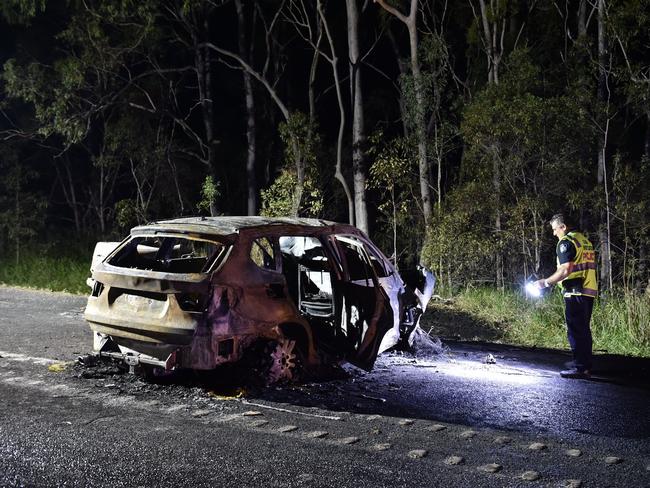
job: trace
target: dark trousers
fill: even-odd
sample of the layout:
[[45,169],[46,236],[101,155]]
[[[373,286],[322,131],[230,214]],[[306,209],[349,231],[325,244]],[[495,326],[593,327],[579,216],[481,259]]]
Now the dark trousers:
[[565,296],[565,315],[567,327],[567,334],[569,343],[572,350],[576,369],[580,371],[589,370],[592,368],[592,337],[590,327],[590,321],[592,313],[594,300],[592,297],[580,296]]

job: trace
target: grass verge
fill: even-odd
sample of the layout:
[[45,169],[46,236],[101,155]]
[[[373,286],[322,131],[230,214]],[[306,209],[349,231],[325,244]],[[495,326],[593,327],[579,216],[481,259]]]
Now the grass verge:
[[48,250],[39,250],[31,249],[23,251],[18,263],[11,255],[0,258],[0,283],[8,285],[44,289],[54,291],[63,291],[78,294],[86,294],[90,291],[86,283],[86,279],[89,275],[90,260],[92,255],[91,251],[82,251],[74,256],[69,250],[64,252],[52,248]]
[[[561,294],[556,290],[542,299],[533,300],[511,291],[502,291],[486,288],[465,290],[454,299],[454,307],[500,331],[500,341],[520,345],[565,349],[568,347],[564,317],[564,304]],[[629,293],[610,296],[605,299],[598,299],[594,305],[591,327],[594,341],[594,350],[617,354],[650,357],[650,296]]]

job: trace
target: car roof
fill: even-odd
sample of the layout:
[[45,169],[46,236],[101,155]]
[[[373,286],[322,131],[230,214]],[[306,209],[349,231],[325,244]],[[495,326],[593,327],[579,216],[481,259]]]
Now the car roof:
[[189,217],[158,221],[135,227],[131,230],[132,234],[163,231],[217,235],[230,235],[235,234],[244,229],[249,230],[271,226],[291,226],[321,228],[328,227],[337,227],[337,231],[350,231],[356,228],[347,224],[340,224],[335,222],[320,219],[304,218],[248,216],[220,216],[216,217]]

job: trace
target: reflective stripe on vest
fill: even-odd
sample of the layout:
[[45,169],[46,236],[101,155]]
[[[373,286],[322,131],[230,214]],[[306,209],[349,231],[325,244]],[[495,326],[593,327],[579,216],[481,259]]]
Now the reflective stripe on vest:
[[[591,243],[582,233],[571,231],[566,234],[558,243],[558,247],[565,240],[571,242],[574,246],[576,250],[576,255],[573,261],[571,262],[570,273],[559,285],[566,293],[574,295],[596,296],[598,288],[596,276],[596,269],[595,252]],[[581,279],[581,287],[576,289],[566,290],[563,285],[565,281]],[[558,257],[558,267],[560,265]]]

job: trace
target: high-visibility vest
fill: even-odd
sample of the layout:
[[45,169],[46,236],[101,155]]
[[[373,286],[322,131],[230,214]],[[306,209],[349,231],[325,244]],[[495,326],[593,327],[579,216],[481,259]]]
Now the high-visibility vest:
[[[572,243],[576,250],[576,255],[571,264],[570,273],[560,284],[561,289],[566,293],[573,295],[596,296],[598,289],[596,274],[596,258],[594,249],[592,244],[581,232],[571,231],[560,239],[557,246],[559,252],[559,247],[563,241],[568,241]],[[569,280],[575,280],[580,278],[581,287],[572,287],[568,290],[563,284]],[[557,260],[558,266],[560,265],[559,258]]]

